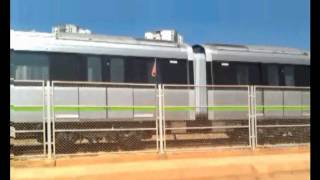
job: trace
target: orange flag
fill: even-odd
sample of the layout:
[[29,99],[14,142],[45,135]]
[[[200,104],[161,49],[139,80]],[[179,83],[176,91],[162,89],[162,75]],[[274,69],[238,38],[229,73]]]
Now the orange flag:
[[153,76],[151,77],[156,77],[157,73],[156,65],[156,61],[154,61],[154,63],[151,74]]

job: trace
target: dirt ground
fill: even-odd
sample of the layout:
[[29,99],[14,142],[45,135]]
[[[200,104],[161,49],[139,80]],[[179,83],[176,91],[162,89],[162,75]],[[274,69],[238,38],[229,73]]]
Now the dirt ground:
[[93,179],[135,179],[148,180],[152,179],[159,180],[183,180],[187,179],[204,180],[218,179],[227,180],[235,179],[240,180],[263,179],[268,180],[289,179],[291,180],[310,179],[309,170],[310,172],[310,152],[309,147],[295,147],[293,148],[276,148],[258,149],[254,151],[248,150],[218,150],[191,152],[173,152],[162,155],[145,153],[127,154],[106,154],[87,157],[67,157],[59,158],[55,161],[35,160],[12,161],[11,168],[11,179]]

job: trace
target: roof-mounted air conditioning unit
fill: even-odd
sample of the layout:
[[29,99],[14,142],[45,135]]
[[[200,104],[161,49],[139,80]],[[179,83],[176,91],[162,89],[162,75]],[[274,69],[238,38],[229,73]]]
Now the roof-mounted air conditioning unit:
[[175,42],[179,44],[182,44],[183,42],[183,37],[174,30],[158,30],[160,31],[146,32],[145,35],[145,39],[151,40],[155,40],[170,41]]
[[91,34],[91,31],[88,29],[83,29],[78,26],[71,24],[66,24],[64,25],[60,25],[52,28],[52,32],[55,33],[72,33],[87,34]]

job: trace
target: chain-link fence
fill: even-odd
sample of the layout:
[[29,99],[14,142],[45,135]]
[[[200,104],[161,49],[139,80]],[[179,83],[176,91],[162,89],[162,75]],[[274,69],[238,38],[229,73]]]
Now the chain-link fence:
[[52,89],[53,143],[54,144],[53,151],[55,155],[66,154],[75,154],[106,152],[147,151],[157,151],[158,147],[157,108],[157,89],[155,84],[134,84],[79,82],[52,82]]
[[256,142],[258,146],[269,146],[294,145],[308,143],[310,142],[310,88],[306,87],[281,87],[259,86],[253,87],[255,113],[256,121],[255,127],[257,135]]
[[46,127],[45,119],[46,121],[45,104],[45,85],[44,81],[36,81],[14,80],[10,79],[10,120],[12,127],[13,133],[15,137],[12,139],[13,145],[11,150],[15,157],[31,156],[45,156],[47,152],[46,143],[46,136],[45,132],[46,130],[45,125]]
[[164,150],[199,149],[224,147],[222,148],[239,147],[250,147],[250,134],[249,123],[250,119],[248,115],[249,113],[249,86],[204,86],[182,85],[163,85],[162,95],[163,93],[164,145]]
[[306,87],[237,86],[219,85],[206,86],[184,85],[127,84],[121,83],[75,82],[55,81],[51,83],[42,81],[18,81],[10,80],[11,93],[10,110],[10,119],[16,132],[12,149],[15,157],[22,157],[28,155],[37,155],[50,158],[54,155],[112,152],[147,151],[157,152],[220,148],[258,147],[303,144],[310,142],[310,88]]

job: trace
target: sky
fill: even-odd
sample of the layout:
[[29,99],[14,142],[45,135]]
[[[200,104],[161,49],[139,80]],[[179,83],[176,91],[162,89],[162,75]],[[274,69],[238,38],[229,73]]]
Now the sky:
[[10,0],[10,27],[16,30],[34,30],[44,32],[50,32],[52,27],[56,25],[69,23],[79,25],[80,27],[87,28],[97,34],[119,35],[137,37],[144,37],[144,32],[162,29],[175,29],[184,37],[184,41],[190,44],[213,43],[263,45],[285,46],[310,50],[310,0]]

